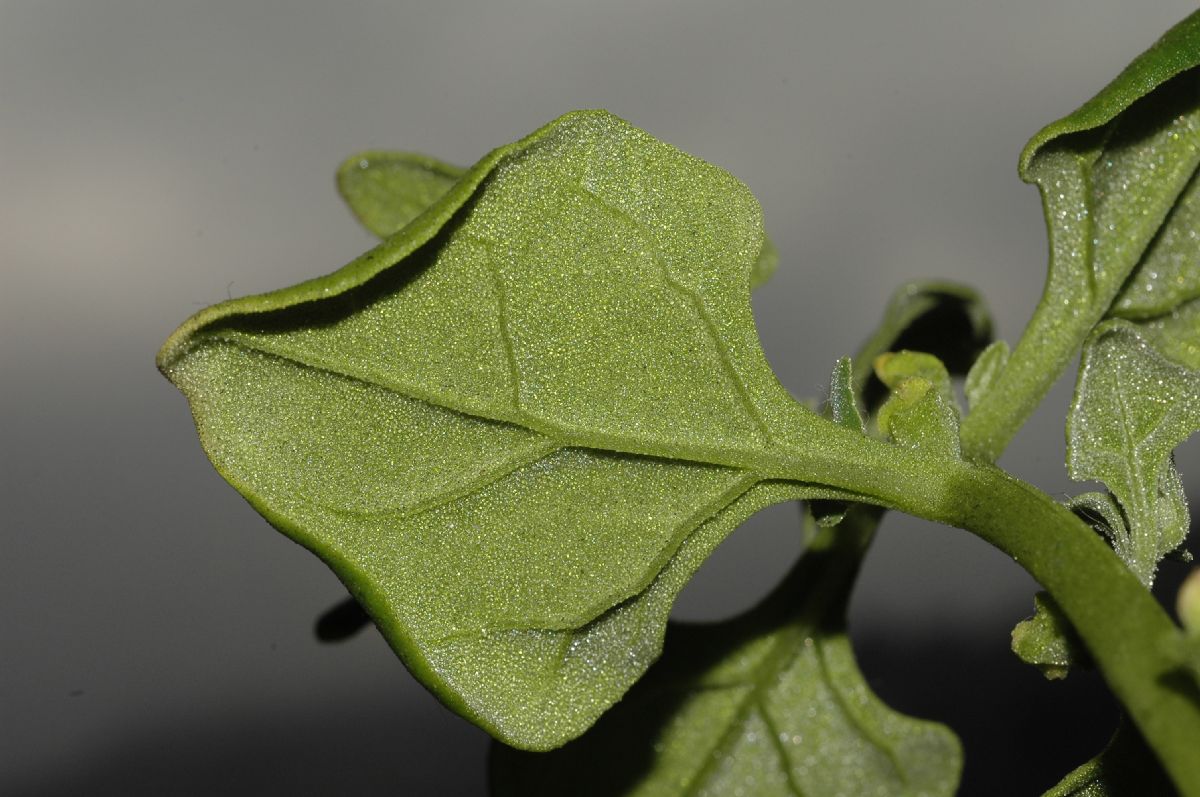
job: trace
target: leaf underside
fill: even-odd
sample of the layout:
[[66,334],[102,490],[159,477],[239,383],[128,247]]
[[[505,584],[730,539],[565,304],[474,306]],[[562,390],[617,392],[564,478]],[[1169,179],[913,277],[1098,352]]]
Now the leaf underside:
[[995,459],[1073,358],[1096,324],[1106,317],[1148,318],[1167,312],[1179,303],[1200,296],[1200,260],[1194,257],[1196,222],[1200,214],[1200,68],[1200,12],[1181,22],[1080,109],[1036,133],[1022,153],[1019,169],[1022,178],[1039,187],[1050,245],[1049,270],[1043,297],[1012,355],[992,377],[991,397],[976,402],[962,429],[964,447],[971,458]]
[[190,400],[203,446],[217,468],[274,526],[319,554],[336,571],[414,673],[447,704],[509,743],[534,749],[551,748],[582,732],[637,679],[659,651],[670,602],[706,553],[749,514],[773,501],[854,496],[787,480],[797,460],[839,457],[849,435],[795,402],[774,378],[759,348],[748,301],[750,274],[763,249],[760,211],[751,194],[734,178],[602,112],[578,112],[486,157],[375,249],[327,278],[209,308],[183,325],[160,352],[160,367]]
[[1188,326],[1172,329],[1168,351],[1191,350],[1200,342],[1200,327],[1195,308],[1185,307],[1148,332],[1132,322],[1114,320],[1100,326],[1084,348],[1075,397],[1068,420],[1068,466],[1073,479],[1103,481],[1120,505],[1120,516],[1109,510],[1106,527],[1115,551],[1145,584],[1152,584],[1158,561],[1182,544],[1190,523],[1182,484],[1171,457],[1173,450],[1200,427],[1200,369],[1166,356],[1154,345],[1166,325],[1181,322]]
[[569,793],[587,797],[668,797],[741,794],[761,796],[824,797],[871,795],[952,795],[961,769],[961,751],[954,735],[943,726],[906,717],[889,709],[870,691],[856,665],[844,627],[845,608],[853,576],[879,512],[859,506],[841,526],[821,531],[792,573],[763,604],[740,618],[714,625],[672,624],[664,657],[630,693],[585,736],[554,752],[534,755],[494,744],[491,757],[492,793],[495,797],[532,797]]
[[[400,230],[446,194],[467,173],[467,169],[420,154],[392,151],[366,151],[347,159],[338,169],[337,183],[340,194],[362,225],[378,237],[386,238]],[[750,286],[753,290],[767,283],[778,268],[780,254],[770,240],[764,237],[762,248],[751,270]]]

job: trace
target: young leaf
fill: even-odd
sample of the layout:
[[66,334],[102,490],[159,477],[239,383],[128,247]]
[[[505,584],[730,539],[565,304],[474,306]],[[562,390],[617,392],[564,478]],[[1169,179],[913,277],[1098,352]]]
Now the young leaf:
[[[337,183],[340,193],[355,215],[366,228],[380,238],[385,238],[401,229],[444,195],[468,170],[446,163],[427,156],[404,152],[382,151],[367,151],[349,158],[338,168]],[[764,235],[761,251],[751,270],[749,286],[753,289],[767,283],[778,267],[778,251]]]
[[[1112,540],[1115,550],[1145,585],[1151,585],[1159,559],[1180,545],[1188,529],[1188,516],[1182,486],[1171,459],[1172,450],[1200,427],[1200,371],[1163,356],[1151,344],[1147,335],[1131,322],[1113,320],[1099,327],[1084,349],[1074,401],[1068,420],[1068,465],[1072,477],[1079,480],[1095,479],[1104,482],[1120,503],[1126,522]],[[1193,328],[1190,339],[1200,338],[1200,328]]]
[[879,411],[877,420],[880,431],[902,445],[932,452],[942,456],[955,458],[959,457],[959,410],[946,368],[935,356],[920,352],[902,351],[880,355],[875,361],[876,375],[892,390],[892,394]]
[[1004,340],[996,340],[983,351],[967,373],[964,386],[964,392],[969,408],[979,404],[1007,363],[1011,352],[1008,345]]
[[1011,646],[1014,653],[1022,660],[1038,668],[1048,680],[1064,679],[1072,667],[1077,666],[1086,654],[1072,627],[1050,596],[1043,591],[1034,595],[1035,615],[1017,624],[1012,633]]
[[716,625],[671,625],[665,656],[612,712],[585,736],[547,755],[523,753],[494,744],[491,761],[493,797],[530,797],[570,794],[586,797],[676,797],[681,794],[810,797],[877,794],[952,795],[961,769],[961,751],[954,734],[938,724],[908,718],[887,708],[870,691],[856,665],[843,624],[850,585],[879,513],[861,506],[854,509],[843,526],[822,531],[787,578],[763,604],[740,618]]
[[[963,441],[969,456],[993,460],[1057,378],[1095,324],[1107,315],[1128,277],[1145,261],[1140,279],[1150,280],[1163,261],[1174,262],[1177,275],[1196,267],[1181,264],[1180,257],[1195,263],[1196,241],[1191,236],[1193,176],[1200,161],[1200,71],[1193,69],[1200,60],[1200,16],[1198,12],[1177,25],[1099,94],[1074,113],[1038,132],[1025,148],[1020,159],[1020,176],[1040,189],[1050,241],[1050,263],[1045,292],[1031,322],[994,385],[993,398],[982,401],[963,424]],[[1146,313],[1147,305],[1133,303],[1120,312]],[[1158,295],[1148,306],[1160,306]]]
[[337,171],[337,186],[343,198],[363,226],[380,238],[385,238],[404,227],[447,193],[468,170],[426,156],[403,152],[369,151],[348,158]]
[[1056,786],[1043,797],[1173,797],[1178,793],[1171,784],[1151,751],[1133,726],[1124,723],[1100,755],[1071,772]]
[[453,708],[513,745],[545,750],[581,732],[636,679],[656,654],[668,606],[695,545],[706,550],[764,500],[858,495],[774,481],[853,461],[861,437],[820,418],[791,399],[771,372],[757,342],[748,300],[749,274],[763,247],[757,202],[736,179],[604,113],[580,111],[488,156],[400,231],[338,273],[270,294],[227,302],[199,313],[171,337],[160,354],[159,367],[189,397],[202,443],[217,469],[276,527],[320,555],[337,572],[415,674]]

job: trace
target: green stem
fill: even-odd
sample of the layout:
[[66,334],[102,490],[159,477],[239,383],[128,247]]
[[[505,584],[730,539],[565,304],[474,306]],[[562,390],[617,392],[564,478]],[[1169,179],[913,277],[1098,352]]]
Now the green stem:
[[979,402],[963,420],[960,432],[964,455],[975,460],[991,462],[997,460],[1019,428],[1026,422],[1082,345],[1093,326],[1100,320],[1109,305],[1104,302],[1074,302],[1070,311],[1062,301],[1049,301],[1051,297],[1058,299],[1062,291],[1047,289],[1046,296],[1038,306],[1008,362]]
[[1200,687],[1186,672],[1179,652],[1182,633],[1143,585],[1093,529],[1048,495],[988,464],[953,459],[856,435],[831,423],[827,429],[830,437],[821,457],[794,457],[788,478],[830,485],[855,492],[862,500],[970,531],[1011,556],[1051,594],[1086,644],[1105,679],[1185,797],[1200,797]]
[[[961,464],[954,468],[943,468],[941,489],[911,490],[912,480],[895,475],[909,469],[894,461],[890,478],[877,474],[878,495],[907,513],[967,529],[1012,556],[1054,597],[1091,652],[1103,676],[1155,752],[1184,797],[1200,797],[1200,688],[1183,673],[1171,643],[1180,633],[1159,604],[1095,532],[1052,498],[990,465]],[[916,465],[912,473],[929,473],[929,468]]]

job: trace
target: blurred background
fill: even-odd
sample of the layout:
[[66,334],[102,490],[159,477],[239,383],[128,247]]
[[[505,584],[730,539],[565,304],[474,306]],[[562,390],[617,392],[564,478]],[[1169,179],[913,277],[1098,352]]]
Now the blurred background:
[[[200,2],[0,0],[0,496],[0,795],[327,794],[485,795],[486,735],[443,710],[404,670],[372,628],[340,646],[317,643],[312,622],[346,593],[324,565],[271,529],[211,468],[198,446],[184,399],[153,369],[154,351],[177,324],[201,306],[329,272],[371,245],[333,190],[333,170],[343,158],[366,147],[421,151],[464,165],[570,109],[601,106],[742,178],[758,196],[783,262],[772,284],[753,299],[765,351],[785,385],[799,397],[821,396],[835,358],[855,350],[898,283],[938,275],[973,283],[990,300],[1000,335],[1014,341],[1040,293],[1046,245],[1037,192],[1016,179],[1016,155],[1029,135],[1089,97],[1194,5],[1180,0],[1135,4],[1112,0],[837,2],[366,2]],[[1052,685],[1008,655],[1010,626],[1029,613],[1034,585],[1012,561],[965,533],[891,516],[865,566],[851,616],[870,683],[897,708],[952,723],[967,743],[966,794],[1036,794],[1104,744],[1116,712],[1087,672]],[[766,510],[726,542],[681,598],[676,616],[694,620],[732,616],[766,593],[800,548],[794,505]],[[1001,463],[1054,495],[1075,492],[1063,469],[1063,419],[1071,385],[1061,383]],[[1194,504],[1200,495],[1200,460],[1193,442],[1178,458]],[[1180,568],[1166,565],[1161,582],[1169,592]]]

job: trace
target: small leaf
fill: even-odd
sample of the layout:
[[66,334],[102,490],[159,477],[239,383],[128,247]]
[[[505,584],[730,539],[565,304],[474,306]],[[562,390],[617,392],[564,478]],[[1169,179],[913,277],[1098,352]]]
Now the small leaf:
[[1106,748],[1100,755],[1071,772],[1056,786],[1043,797],[1174,797],[1177,793],[1148,747],[1132,725],[1124,722]]
[[965,396],[969,407],[975,407],[995,382],[999,374],[1007,363],[1010,353],[1008,344],[1002,340],[997,340],[990,344],[979,356],[968,372],[965,380],[964,389]]
[[[796,403],[774,377],[759,346],[749,304],[749,277],[763,248],[760,210],[747,189],[729,174],[682,153],[604,112],[578,112],[489,155],[385,242],[333,275],[269,294],[226,302],[197,314],[174,334],[160,353],[159,367],[188,396],[204,448],[219,471],[278,529],[319,554],[340,576],[411,670],[449,706],[515,746],[551,748],[583,731],[636,680],[657,654],[671,600],[706,552],[765,501],[861,496],[795,481],[798,463],[852,461],[862,440]],[[381,229],[395,208],[367,200],[359,210]],[[355,196],[373,196],[383,179],[367,182]]]
[[491,761],[493,797],[536,797],[569,794],[581,797],[675,797],[682,794],[829,797],[836,795],[899,794],[928,797],[954,794],[961,766],[961,749],[954,735],[943,726],[903,716],[886,707],[870,690],[855,663],[843,620],[851,582],[879,512],[858,506],[843,527],[821,531],[788,578],[760,606],[736,620],[710,625],[671,624],[665,656],[620,704],[583,737],[550,754],[529,754],[494,744]]
[[468,170],[414,153],[370,151],[358,154],[344,161],[337,173],[337,185],[342,196],[361,223],[376,236],[385,238],[404,227],[447,193]]
[[1051,597],[1046,592],[1039,592],[1034,597],[1035,615],[1019,623],[1012,632],[1012,650],[1022,660],[1037,667],[1048,680],[1065,679],[1070,669],[1088,660],[1085,649],[1068,621]]
[[879,411],[877,419],[880,430],[901,445],[917,448],[944,456],[957,458],[960,454],[958,433],[959,410],[945,366],[934,356],[919,352],[904,351],[880,355],[875,361],[875,371],[882,382],[892,389],[892,394]]
[[[1084,348],[1076,391],[1068,422],[1068,466],[1073,479],[1102,481],[1119,501],[1127,528],[1113,539],[1114,550],[1146,585],[1152,584],[1158,561],[1181,544],[1189,526],[1183,489],[1171,459],[1172,450],[1200,427],[1200,373],[1159,354],[1143,331],[1129,322],[1117,320],[1102,324]],[[1193,340],[1200,333],[1199,329],[1191,331]]]

